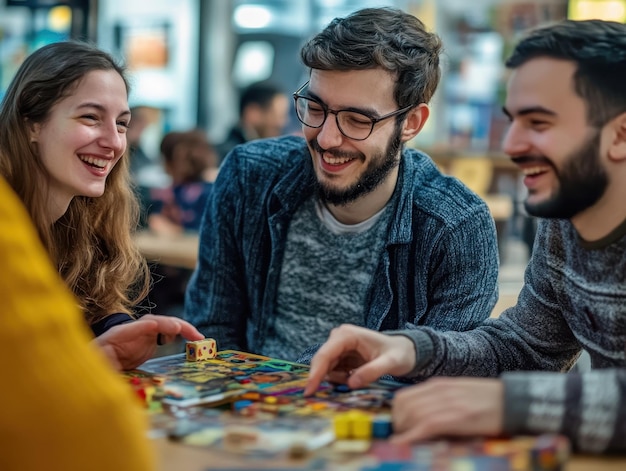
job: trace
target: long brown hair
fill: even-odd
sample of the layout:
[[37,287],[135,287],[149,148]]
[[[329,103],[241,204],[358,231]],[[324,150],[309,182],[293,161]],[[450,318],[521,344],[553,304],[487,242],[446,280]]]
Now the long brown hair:
[[104,194],[99,198],[74,197],[64,215],[51,226],[47,208],[47,173],[30,141],[29,126],[35,123],[45,123],[54,105],[72,93],[79,82],[88,73],[95,70],[114,70],[120,74],[129,90],[124,68],[108,54],[87,43],[71,41],[50,44],[39,49],[26,58],[10,84],[0,107],[0,171],[23,201],[49,254],[67,284],[76,295],[89,323],[115,312],[132,313],[132,309],[148,293],[150,277],[147,264],[133,243],[132,233],[137,227],[139,216],[139,206],[130,182],[127,151],[107,178]]

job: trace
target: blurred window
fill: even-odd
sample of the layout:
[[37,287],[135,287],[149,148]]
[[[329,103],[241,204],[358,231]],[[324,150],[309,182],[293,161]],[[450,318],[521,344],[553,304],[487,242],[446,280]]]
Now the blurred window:
[[275,49],[271,43],[266,41],[245,41],[238,47],[235,57],[233,71],[233,78],[238,87],[242,88],[254,82],[265,80],[271,77],[274,66]]

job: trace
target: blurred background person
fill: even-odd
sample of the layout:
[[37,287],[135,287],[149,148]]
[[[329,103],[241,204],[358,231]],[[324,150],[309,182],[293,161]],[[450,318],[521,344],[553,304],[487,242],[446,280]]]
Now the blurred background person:
[[129,169],[136,196],[139,201],[141,210],[140,215],[139,227],[143,229],[147,228],[148,223],[147,219],[151,195],[151,188],[164,185],[165,176],[158,158],[156,148],[158,141],[153,145],[149,145],[153,138],[153,126],[159,121],[160,111],[156,108],[144,105],[136,105],[131,107],[131,114],[132,118],[127,131],[127,141],[129,157]]
[[225,140],[217,146],[218,153],[221,162],[231,149],[237,145],[254,139],[276,137],[282,134],[289,119],[290,100],[284,91],[275,84],[269,81],[254,82],[242,91],[239,103],[239,122],[231,128]]
[[171,185],[165,188],[152,189],[148,220],[150,229],[160,234],[170,234],[198,230],[204,207],[209,196],[217,173],[217,155],[213,146],[208,140],[204,132],[199,129],[186,132],[170,132],[163,137],[160,148],[165,172],[171,177],[172,181]]
[[[160,147],[164,170],[171,179],[171,185],[166,188],[150,188],[150,201],[148,205],[148,228],[158,234],[167,236],[197,231],[217,173],[217,155],[213,145],[209,141],[202,129],[183,132],[169,132],[162,139]],[[178,315],[182,310],[185,290],[192,271],[186,268],[161,264],[151,265],[151,271],[154,282],[149,298],[153,308],[171,315]]]

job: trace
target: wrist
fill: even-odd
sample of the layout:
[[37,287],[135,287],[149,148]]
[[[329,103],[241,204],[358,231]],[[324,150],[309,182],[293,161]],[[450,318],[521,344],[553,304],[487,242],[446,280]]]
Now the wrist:
[[[407,371],[402,375],[408,378],[420,377],[424,376],[424,370],[430,363],[434,353],[434,345],[429,335],[424,331],[420,329],[409,329],[405,330],[387,331],[384,334],[402,337],[407,340],[406,347],[403,351],[406,361]],[[409,343],[413,347],[409,348]]]
[[406,376],[415,369],[417,354],[416,346],[410,337],[400,334],[401,335],[396,335],[397,339],[393,339],[401,342],[402,362],[402,371],[401,375]]

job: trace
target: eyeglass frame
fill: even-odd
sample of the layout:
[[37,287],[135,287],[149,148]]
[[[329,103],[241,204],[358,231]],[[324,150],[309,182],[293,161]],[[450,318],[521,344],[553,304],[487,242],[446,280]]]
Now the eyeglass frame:
[[[391,117],[396,116],[408,111],[416,105],[412,104],[379,117],[373,117],[366,113],[361,111],[347,109],[335,110],[328,107],[325,103],[318,99],[310,96],[301,95],[302,90],[308,85],[310,81],[307,81],[295,92],[293,94],[296,116],[301,123],[306,126],[313,129],[320,129],[325,123],[329,114],[334,114],[337,127],[341,134],[346,138],[357,141],[362,141],[368,139],[371,135],[376,124]],[[365,138],[356,138],[346,135],[338,121],[338,112],[351,112],[360,114],[371,120],[371,127],[369,132]],[[297,100],[301,98],[312,101],[319,104],[324,112],[324,118],[319,126],[313,126],[303,122],[299,115],[297,101]]]

